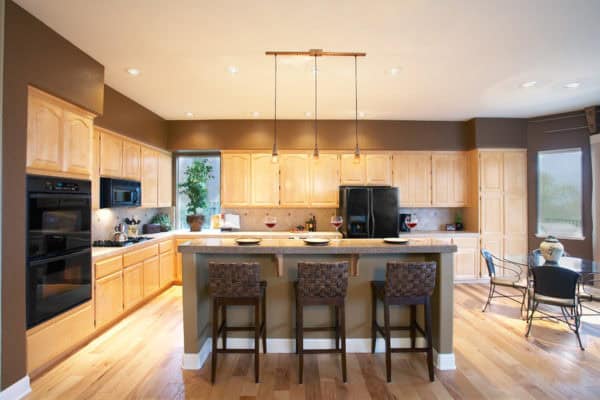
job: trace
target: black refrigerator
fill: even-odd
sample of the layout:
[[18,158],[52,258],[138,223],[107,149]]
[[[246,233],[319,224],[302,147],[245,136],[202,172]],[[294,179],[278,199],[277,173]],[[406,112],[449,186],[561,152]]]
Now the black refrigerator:
[[399,232],[398,209],[399,205],[398,200],[398,188],[392,187],[343,186],[340,189],[340,206],[339,213],[343,218],[344,222],[341,230],[345,238],[373,238],[398,237]]

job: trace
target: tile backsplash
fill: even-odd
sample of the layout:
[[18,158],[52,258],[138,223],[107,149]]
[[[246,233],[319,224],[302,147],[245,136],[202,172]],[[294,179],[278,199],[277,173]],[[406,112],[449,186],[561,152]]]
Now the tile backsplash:
[[447,224],[454,223],[458,212],[463,216],[463,225],[464,223],[464,210],[461,208],[400,208],[398,213],[403,213],[416,214],[418,221],[418,225],[413,231],[417,231],[445,230],[445,225]]
[[227,209],[222,209],[221,212],[237,214],[240,215],[240,229],[247,231],[263,231],[267,230],[263,222],[264,218],[267,214],[277,218],[277,224],[273,230],[278,231],[288,231],[298,225],[304,225],[305,221],[313,215],[316,217],[318,231],[334,231],[335,229],[331,226],[330,221],[331,216],[336,214],[337,209],[332,209],[316,208],[312,209],[300,208],[296,209],[292,208],[263,208],[259,209],[253,208],[229,208]]
[[163,213],[169,214],[173,223],[174,208],[168,207],[166,208],[107,208],[94,210],[92,216],[92,240],[103,240],[112,238],[112,234],[114,230],[114,226],[124,221],[124,219],[134,217],[141,220],[140,229],[140,235],[142,225],[150,222],[156,214]]

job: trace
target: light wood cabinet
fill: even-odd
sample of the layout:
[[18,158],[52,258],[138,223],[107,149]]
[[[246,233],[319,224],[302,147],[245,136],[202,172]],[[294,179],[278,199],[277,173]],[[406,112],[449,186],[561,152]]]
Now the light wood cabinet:
[[279,205],[279,165],[272,162],[272,154],[251,154],[251,203],[253,206],[274,207]]
[[365,183],[368,185],[391,185],[392,180],[391,177],[391,159],[389,153],[383,153],[379,154],[367,154],[364,156],[366,165],[366,176]]
[[173,282],[174,278],[174,258],[173,251],[169,251],[164,253],[160,254],[159,258],[160,268],[160,272],[159,279],[160,287],[163,288],[169,285]]
[[102,131],[100,137],[100,175],[117,178],[121,178],[123,169],[123,141],[120,137],[104,131]]
[[310,205],[313,207],[324,207],[337,208],[339,204],[340,167],[339,155],[335,154],[325,154],[321,153],[318,159],[312,159],[310,163],[310,191],[309,189]]
[[172,202],[172,159],[171,155],[163,153],[158,153],[158,207],[171,207],[173,203]]
[[123,311],[123,277],[122,272],[120,269],[119,271],[95,281],[95,315],[96,327],[102,326],[118,317]]
[[503,191],[503,183],[504,161],[503,152],[499,151],[490,151],[488,152],[482,152],[480,156],[480,190],[484,192],[499,192]]
[[476,279],[480,277],[479,258],[479,248],[478,244],[479,238],[454,237],[451,242],[457,246],[457,251],[454,255],[454,263],[455,281],[459,281]]
[[340,168],[341,172],[340,185],[362,185],[366,180],[366,163],[364,155],[357,160],[356,161],[353,154],[341,154],[341,166]]
[[496,192],[483,192],[480,196],[480,227],[481,233],[495,235],[504,235],[504,213],[503,194]]
[[178,251],[177,250],[177,246],[178,246],[190,240],[188,239],[177,239],[176,241],[175,254],[175,262],[176,260],[175,269],[175,281],[179,283],[182,282],[182,255],[183,254]]
[[[481,234],[481,249],[485,249],[494,255],[494,256],[502,258],[504,255],[503,247],[504,249],[504,241],[502,235],[486,234]],[[488,276],[488,272],[486,264],[484,258],[480,257],[481,272],[482,276]],[[499,269],[498,273],[500,276],[501,272]]]
[[401,207],[431,207],[431,152],[400,152],[394,154],[392,160],[392,186],[398,187],[399,191],[399,203]]
[[137,181],[140,181],[141,177],[141,147],[139,143],[134,142],[126,140],[123,140],[122,149],[122,172],[121,176],[125,179]]
[[148,147],[142,146],[141,152],[142,162],[141,188],[142,196],[141,207],[157,207],[158,203],[158,152]]
[[63,111],[63,171],[70,173],[88,176],[92,173],[92,150],[93,128],[93,122],[92,118],[83,116],[67,110]]
[[144,298],[156,292],[160,289],[160,272],[159,257],[155,255],[154,257],[144,260],[143,265],[143,288]]
[[96,130],[93,131],[92,148],[92,173],[91,188],[92,192],[91,197],[92,205],[92,209],[96,210],[100,208],[100,133]]
[[124,309],[126,310],[136,305],[144,299],[144,267],[143,263],[138,263],[123,269],[123,299]]
[[468,179],[467,160],[466,154],[462,152],[434,152],[432,155],[432,205],[438,207],[464,207],[467,203],[467,183]]
[[282,154],[280,158],[280,205],[290,207],[304,207],[309,205],[309,154]]
[[526,196],[527,190],[527,155],[525,151],[505,151],[504,156],[503,174],[504,178],[504,192],[507,193],[519,196]]
[[250,190],[251,168],[251,155],[246,153],[223,153],[221,160],[221,202],[223,208],[246,207],[250,205],[251,201]]
[[60,171],[62,168],[62,110],[59,106],[32,95],[30,94],[28,105],[27,151],[27,161],[26,166],[29,168],[52,171]]

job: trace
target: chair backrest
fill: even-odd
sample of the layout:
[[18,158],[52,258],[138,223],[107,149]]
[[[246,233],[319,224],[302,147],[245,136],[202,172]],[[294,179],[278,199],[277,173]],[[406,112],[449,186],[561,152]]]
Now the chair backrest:
[[414,297],[431,296],[435,287],[436,271],[437,266],[435,262],[388,262],[386,270],[385,295],[388,297]]
[[345,297],[347,292],[349,271],[349,264],[346,260],[341,262],[300,262],[298,265],[298,296],[327,298],[340,297]]
[[579,278],[579,274],[578,273],[568,269],[556,266],[536,267],[531,269],[534,281],[534,292],[546,296],[564,299],[575,299],[577,290],[577,285]]
[[259,264],[255,262],[251,263],[227,263],[209,262],[209,272],[208,283],[210,295],[216,297],[254,297],[260,295],[260,280]]
[[488,273],[490,277],[494,277],[496,274],[494,259],[492,255],[489,251],[485,249],[481,249],[481,254],[484,259],[485,260],[488,271]]

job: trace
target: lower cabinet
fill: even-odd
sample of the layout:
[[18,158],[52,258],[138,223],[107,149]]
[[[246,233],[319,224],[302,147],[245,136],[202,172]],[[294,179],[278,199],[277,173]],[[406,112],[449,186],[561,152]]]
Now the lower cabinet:
[[124,309],[130,309],[144,299],[144,263],[138,263],[125,268],[123,271],[123,299]]
[[159,257],[155,256],[149,259],[148,259],[143,262],[143,291],[144,297],[156,293],[160,288],[160,276]]
[[469,280],[478,279],[480,276],[479,261],[478,238],[474,237],[473,238],[467,237],[453,237],[453,242],[457,247],[457,251],[454,255],[454,271],[455,275],[454,277],[455,281]]
[[174,259],[173,250],[160,254],[160,261],[159,259],[160,267],[160,271],[159,280],[161,288],[165,287],[172,283],[174,279]]
[[95,281],[95,315],[96,327],[102,326],[118,317],[123,311],[123,274],[121,270],[118,271]]

